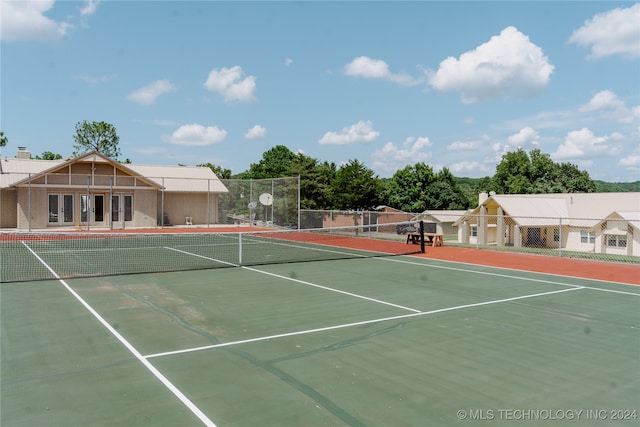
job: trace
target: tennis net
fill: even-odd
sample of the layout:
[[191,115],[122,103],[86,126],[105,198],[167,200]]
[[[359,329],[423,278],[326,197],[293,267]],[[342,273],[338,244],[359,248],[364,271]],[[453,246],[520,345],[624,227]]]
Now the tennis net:
[[0,282],[13,282],[143,273],[162,272],[312,261],[399,255],[424,252],[424,235],[422,225],[415,228],[421,245],[409,245],[394,230],[403,228],[399,224],[385,224],[384,232],[373,226],[344,227],[300,230],[278,230],[229,233],[223,232],[179,233],[148,233],[140,232],[118,233],[54,232],[0,233]]

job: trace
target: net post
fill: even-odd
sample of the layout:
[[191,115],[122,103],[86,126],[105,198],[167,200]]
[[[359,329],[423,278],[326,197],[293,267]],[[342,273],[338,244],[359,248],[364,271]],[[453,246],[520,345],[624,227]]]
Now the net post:
[[420,244],[420,251],[421,253],[425,253],[425,248],[424,229],[424,222],[422,219],[419,223]]

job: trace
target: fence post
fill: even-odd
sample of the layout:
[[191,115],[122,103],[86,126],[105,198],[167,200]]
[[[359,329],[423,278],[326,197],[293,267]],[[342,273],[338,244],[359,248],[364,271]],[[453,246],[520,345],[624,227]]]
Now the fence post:
[[562,232],[562,219],[560,216],[559,221],[559,248],[558,246],[559,252],[559,256],[562,257],[562,237],[563,239]]

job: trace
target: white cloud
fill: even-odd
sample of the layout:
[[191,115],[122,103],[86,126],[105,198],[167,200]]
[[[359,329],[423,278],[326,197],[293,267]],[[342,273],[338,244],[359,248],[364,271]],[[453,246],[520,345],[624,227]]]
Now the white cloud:
[[88,16],[92,15],[96,12],[97,8],[97,7],[101,1],[99,0],[85,0],[85,5],[80,10],[80,14],[83,16]]
[[574,43],[580,46],[591,46],[591,51],[588,57],[596,59],[608,56],[619,55],[623,57],[636,58],[640,56],[640,2],[627,8],[617,8],[607,12],[596,15],[581,27],[573,32],[569,39],[569,43]]
[[2,0],[0,19],[0,39],[17,41],[22,40],[45,41],[55,41],[60,39],[67,35],[72,26],[67,22],[59,22],[46,17],[45,14],[54,6],[55,0],[17,1],[8,1]]
[[244,134],[244,137],[251,140],[256,139],[264,138],[266,134],[266,128],[263,127],[259,125],[255,125]]
[[586,112],[599,110],[604,109],[608,109],[624,107],[624,103],[612,92],[608,90],[603,90],[594,95],[588,103],[580,107],[578,111]]
[[491,167],[488,166],[477,161],[461,161],[450,166],[449,169],[451,173],[457,176],[478,176],[482,173],[487,173],[491,171]]
[[207,90],[218,93],[223,96],[225,102],[251,102],[256,99],[254,94],[256,87],[256,78],[253,76],[245,76],[240,66],[234,66],[230,68],[212,69],[204,85]]
[[291,66],[293,63],[294,62],[293,59],[289,58],[286,58],[284,62],[284,65],[287,67]]
[[369,143],[375,140],[379,136],[379,132],[373,129],[373,125],[371,121],[360,121],[350,126],[344,128],[339,132],[327,132],[317,143],[324,145],[347,145],[361,143]]
[[162,140],[168,143],[179,145],[192,146],[207,146],[220,143],[226,139],[227,131],[216,126],[208,127],[198,124],[188,124],[180,127],[170,135],[162,135]]
[[638,112],[640,107],[628,108],[624,102],[618,98],[616,94],[608,90],[603,90],[594,95],[587,104],[580,106],[578,110],[581,112],[598,112],[603,118],[616,121],[622,123],[632,123],[639,118]]
[[446,150],[451,151],[456,151],[461,152],[468,151],[472,151],[480,149],[486,146],[489,142],[489,138],[487,135],[483,135],[480,139],[461,141],[455,141],[450,144],[446,147]]
[[555,160],[573,159],[606,154],[614,154],[616,150],[607,145],[608,137],[596,137],[591,130],[586,127],[576,131],[572,131],[567,134],[564,141],[551,156]]
[[431,152],[426,150],[433,145],[428,137],[408,137],[401,146],[397,146],[391,142],[387,142],[381,149],[373,152],[372,155],[374,162],[373,167],[377,170],[388,172],[394,172],[407,166],[422,162],[426,162],[430,160],[432,156]]
[[508,137],[509,144],[518,147],[524,147],[528,145],[532,145],[536,146],[539,145],[539,136],[537,132],[531,127],[524,127],[517,133]]
[[382,60],[374,59],[365,56],[361,56],[356,58],[345,66],[343,71],[346,76],[359,77],[386,80],[393,83],[405,86],[413,86],[421,83],[422,79],[417,79],[405,73],[391,73],[386,62]]
[[637,155],[630,155],[624,158],[620,159],[618,164],[621,166],[632,169],[632,170],[636,170],[640,169],[640,155],[635,154]]
[[150,105],[154,103],[158,97],[166,93],[174,92],[176,90],[176,86],[172,84],[169,80],[157,80],[130,93],[126,98],[130,101],[143,105]]
[[442,61],[437,72],[428,71],[429,82],[434,89],[445,92],[458,90],[464,103],[472,103],[499,98],[526,98],[539,94],[547,85],[554,68],[548,61],[541,48],[532,43],[527,36],[518,31],[515,27],[510,26],[504,29],[498,36],[494,36],[487,42],[468,52],[462,54],[459,59],[450,57]]

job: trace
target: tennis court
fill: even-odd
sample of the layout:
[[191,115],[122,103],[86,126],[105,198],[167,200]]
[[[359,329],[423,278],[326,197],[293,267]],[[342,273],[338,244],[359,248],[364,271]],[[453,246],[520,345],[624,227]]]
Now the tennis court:
[[[472,265],[406,255],[371,257],[338,240],[311,248],[322,260],[307,258],[307,243],[290,237],[287,242],[254,247],[272,262],[259,262],[249,248],[224,250],[221,241],[161,241],[142,248],[123,238],[116,251],[110,239],[101,239],[97,245],[78,239],[11,241],[11,251],[3,249],[0,292],[2,354],[1,426],[97,426],[449,426],[483,424],[564,425],[637,425],[640,407],[640,288],[626,284]],[[156,265],[162,272],[128,274],[85,276],[115,262],[130,273],[143,264]],[[275,246],[288,248],[285,257],[301,256],[296,263],[284,262]],[[26,281],[17,281],[17,269],[33,271],[34,277]],[[228,268],[207,268],[213,262]]]

